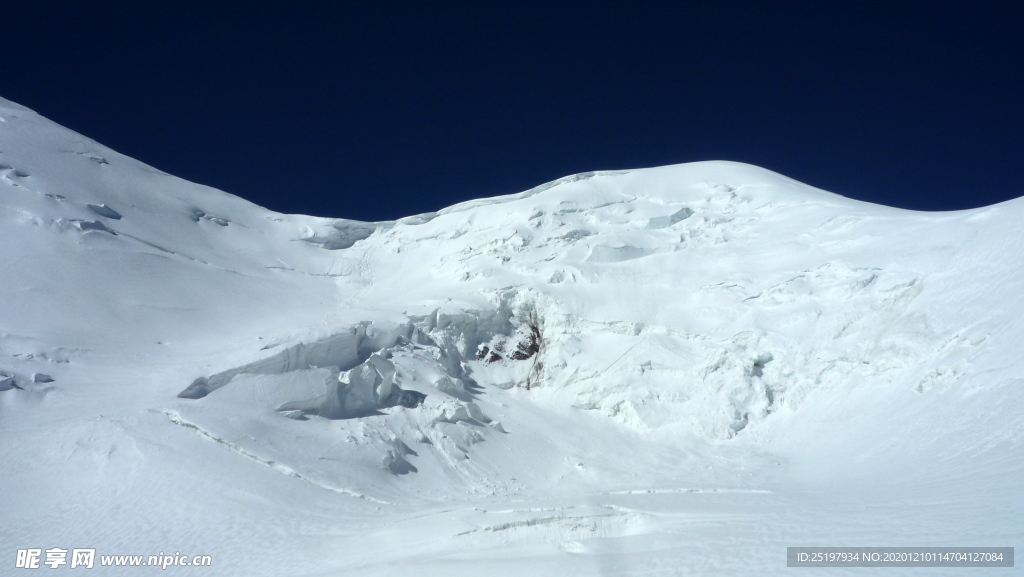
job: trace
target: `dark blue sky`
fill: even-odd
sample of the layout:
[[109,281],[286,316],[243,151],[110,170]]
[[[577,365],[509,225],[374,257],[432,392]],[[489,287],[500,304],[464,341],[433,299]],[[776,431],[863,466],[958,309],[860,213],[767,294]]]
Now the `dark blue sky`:
[[940,210],[974,207],[1024,195],[1024,10],[1019,3],[910,3],[785,2],[557,3],[550,2],[274,3],[252,1],[221,8],[208,3],[25,3],[2,9],[0,94],[120,151],[176,175],[223,189],[278,211],[379,221],[436,209],[471,198],[516,192],[564,175],[588,170],[631,168],[717,158],[749,162],[850,197],[913,209]]

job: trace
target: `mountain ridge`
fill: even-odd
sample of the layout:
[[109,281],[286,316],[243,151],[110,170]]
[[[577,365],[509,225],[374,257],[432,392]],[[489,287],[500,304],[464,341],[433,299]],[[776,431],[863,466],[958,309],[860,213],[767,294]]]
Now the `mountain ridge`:
[[[111,553],[133,549],[208,551],[232,562],[220,574],[388,573],[391,562],[449,575],[455,560],[502,575],[539,565],[556,573],[584,560],[597,570],[625,559],[641,573],[692,562],[748,575],[754,562],[816,535],[842,544],[918,531],[921,542],[944,544],[968,531],[1001,543],[1021,538],[1017,492],[1024,427],[1013,411],[1024,398],[1024,365],[1013,352],[1024,331],[1024,238],[1018,228],[1021,199],[969,211],[923,213],[869,204],[828,193],[758,167],[721,161],[571,175],[514,195],[465,202],[431,213],[374,223],[274,213],[241,198],[165,174],[0,100],[0,295],[0,450],[6,486],[37,488],[0,497],[4,543],[86,540]],[[735,545],[752,555],[745,560],[723,554]],[[280,560],[259,553],[268,542]],[[75,522],[56,522],[68,510]]]

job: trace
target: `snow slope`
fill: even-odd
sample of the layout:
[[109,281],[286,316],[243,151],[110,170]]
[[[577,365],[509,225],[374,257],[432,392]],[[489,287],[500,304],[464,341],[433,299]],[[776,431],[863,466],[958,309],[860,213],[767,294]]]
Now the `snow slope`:
[[[960,213],[918,213],[852,201],[746,164],[714,162],[570,176],[516,195],[478,200],[392,222],[369,223],[273,213],[232,195],[174,178],[57,125],[18,105],[0,99],[0,479],[0,574],[12,570],[16,548],[95,547],[98,555],[211,554],[213,567],[173,567],[175,573],[213,575],[567,574],[592,575],[782,574],[787,546],[1017,546],[1023,535],[1024,362],[1017,350],[1024,341],[1024,199]],[[95,572],[134,574],[135,568],[96,567]]]

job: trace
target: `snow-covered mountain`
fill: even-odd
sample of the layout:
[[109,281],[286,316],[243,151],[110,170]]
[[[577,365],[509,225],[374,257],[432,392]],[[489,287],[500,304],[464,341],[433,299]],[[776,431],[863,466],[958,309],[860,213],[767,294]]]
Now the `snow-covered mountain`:
[[0,99],[0,476],[0,566],[12,568],[17,548],[96,548],[98,555],[210,554],[213,567],[173,567],[181,575],[544,574],[679,575],[784,573],[786,546],[1014,546],[1024,537],[1024,359],[1024,199],[960,213],[920,213],[852,201],[750,165],[715,162],[569,176],[519,194],[464,203],[433,213],[376,223],[277,214],[226,193],[175,178],[67,130],[14,103]]

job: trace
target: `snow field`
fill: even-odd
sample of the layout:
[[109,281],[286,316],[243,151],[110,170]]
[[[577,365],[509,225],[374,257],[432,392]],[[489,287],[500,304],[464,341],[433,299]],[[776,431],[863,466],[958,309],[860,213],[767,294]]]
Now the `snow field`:
[[2,558],[26,547],[96,547],[101,554],[209,553],[213,568],[174,568],[182,574],[261,575],[423,574],[738,575],[785,573],[785,546],[1017,545],[1022,536],[1024,366],[1016,349],[1024,339],[1024,239],[1019,230],[1022,201],[954,213],[917,213],[851,201],[752,166],[720,162],[573,175],[524,192],[382,223],[275,214],[234,196],[172,177],[45,120],[26,108],[0,99],[0,461]]

